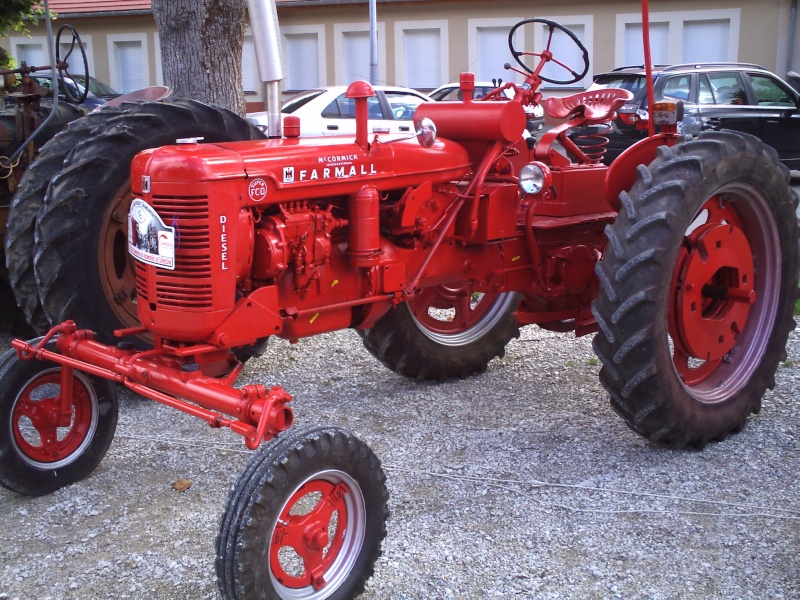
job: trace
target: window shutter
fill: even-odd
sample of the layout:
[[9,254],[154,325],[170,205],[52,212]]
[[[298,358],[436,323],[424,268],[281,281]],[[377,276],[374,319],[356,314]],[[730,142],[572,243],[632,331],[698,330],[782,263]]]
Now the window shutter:
[[49,59],[45,54],[44,46],[40,43],[25,43],[16,45],[17,59],[20,65],[23,61],[29,66],[43,66],[49,64]]
[[434,89],[443,83],[441,73],[441,52],[440,33],[439,29],[404,30],[406,85],[411,88],[424,89]]
[[730,21],[724,18],[724,20],[688,21],[684,23],[683,50],[683,63],[721,62],[730,60],[728,53]]
[[[642,23],[627,23],[625,29],[625,64],[616,66],[631,66],[644,65],[644,55],[642,35]],[[650,37],[651,59],[653,65],[664,65],[669,64],[668,52],[669,30],[669,23],[650,23]]]
[[291,90],[306,90],[319,87],[319,70],[318,37],[316,33],[306,33],[302,34],[286,34],[286,58],[288,74],[287,81],[287,87]]
[[513,77],[513,73],[504,70],[504,64],[511,61],[511,57],[508,45],[508,27],[481,27],[477,29],[478,62],[476,74],[476,81],[490,81],[497,78],[507,81]]
[[242,81],[244,92],[256,92],[258,88],[258,75],[255,52],[254,41],[251,37],[246,37],[243,42],[242,61]]
[[370,77],[370,40],[368,31],[360,31],[358,32],[344,32],[345,75],[345,85],[357,80],[369,81]]
[[125,93],[143,88],[147,86],[144,75],[146,73],[144,62],[143,50],[141,42],[135,41],[121,41],[115,43],[115,48],[116,58],[119,80],[121,84],[119,92]]

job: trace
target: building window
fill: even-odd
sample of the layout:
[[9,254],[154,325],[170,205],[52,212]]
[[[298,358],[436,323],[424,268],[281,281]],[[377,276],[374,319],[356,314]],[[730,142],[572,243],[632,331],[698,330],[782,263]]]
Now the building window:
[[[352,23],[348,24],[334,24],[334,48],[336,85],[348,85],[354,81],[359,80],[370,81],[370,32],[368,23]],[[379,22],[377,26],[378,61],[377,69],[378,73],[376,84],[386,84],[386,76],[385,23]]]
[[413,22],[395,22],[395,36],[397,51],[395,59],[396,78],[399,85],[422,90],[432,90],[449,81],[447,21],[415,21]]
[[[508,44],[508,37],[510,29],[523,18],[468,19],[468,64],[463,66],[461,70],[473,72],[477,81],[487,82],[496,79],[521,82],[521,77],[513,72],[504,69],[505,63],[514,63]],[[515,35],[516,48],[520,48],[522,36],[519,29]]]
[[[741,13],[741,9],[724,9],[720,10],[708,10],[650,13],[651,56],[654,64],[669,64],[715,62],[734,62],[738,60],[738,45]],[[641,15],[637,13],[617,14],[615,61],[616,66],[643,64]]]
[[146,39],[146,34],[120,34],[108,36],[109,53],[110,81],[111,86],[121,93],[126,93],[147,87],[150,81],[149,60]]
[[[588,15],[580,16],[547,16],[542,18],[559,23],[574,33],[588,51],[589,69],[584,77],[578,81],[568,84],[555,84],[544,82],[541,89],[566,89],[577,88],[584,89],[591,83],[593,74],[591,68],[593,61],[593,17]],[[553,33],[550,49],[554,58],[576,72],[580,72],[585,68],[584,57],[582,52],[569,35],[557,29]],[[573,77],[572,72],[552,61],[547,63],[542,73],[544,77],[559,81],[566,81]],[[534,29],[533,46],[525,49],[534,52],[540,52],[546,48],[550,31],[548,27],[542,24],[537,24]]]
[[295,91],[302,91],[325,86],[325,40],[324,25],[310,27],[286,27],[282,28],[284,52],[287,72],[284,86],[286,90]]
[[257,94],[259,78],[256,59],[254,43],[252,36],[246,35],[243,42],[242,61],[242,83],[245,94]]
[[[9,37],[11,53],[20,65],[23,61],[29,66],[45,66],[50,64],[50,58],[46,48],[46,37],[40,36],[32,37]],[[69,66],[68,71],[76,75],[85,75],[85,69],[79,48],[75,47],[69,57]],[[81,42],[86,53],[90,77],[95,75],[91,36],[81,36]],[[60,55],[63,61],[70,49],[70,45],[64,42],[71,42],[71,38],[66,31],[61,39],[61,50]]]

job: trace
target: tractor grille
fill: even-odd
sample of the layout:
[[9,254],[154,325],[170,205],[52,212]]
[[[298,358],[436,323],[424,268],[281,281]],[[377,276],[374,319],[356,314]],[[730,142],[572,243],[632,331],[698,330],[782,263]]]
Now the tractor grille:
[[[209,213],[207,197],[162,197],[154,196],[151,204],[166,224],[176,228],[175,239],[175,270],[169,270],[152,267],[136,261],[137,292],[140,301],[151,303],[164,307],[187,309],[207,309],[212,307],[213,296],[212,289],[211,259],[209,249]],[[150,284],[149,278],[154,278],[155,285]]]

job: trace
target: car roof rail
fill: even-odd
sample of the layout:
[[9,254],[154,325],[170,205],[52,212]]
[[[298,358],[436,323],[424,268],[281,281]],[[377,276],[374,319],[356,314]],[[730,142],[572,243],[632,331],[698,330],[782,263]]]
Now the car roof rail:
[[762,70],[766,70],[764,67],[757,64],[751,63],[727,62],[712,62],[708,63],[688,63],[672,65],[664,68],[663,71],[669,71],[708,68],[749,68]]
[[[630,69],[637,69],[644,70],[646,65],[641,64],[639,65],[631,65],[614,68],[611,72],[616,72],[625,70]],[[668,65],[653,65],[653,69],[664,69]]]

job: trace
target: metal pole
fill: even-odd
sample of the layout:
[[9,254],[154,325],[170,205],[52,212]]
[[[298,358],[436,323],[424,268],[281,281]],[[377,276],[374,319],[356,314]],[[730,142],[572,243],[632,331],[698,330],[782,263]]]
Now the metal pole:
[[378,54],[377,33],[376,10],[376,0],[369,0],[370,43],[370,83],[374,85],[377,84],[378,74]]
[[268,126],[267,133],[269,137],[282,137],[282,125],[280,117],[280,81],[285,77],[284,72],[281,40],[276,7],[274,0],[248,0],[248,9],[251,29],[253,36],[260,81],[266,84],[266,89],[268,116]]

